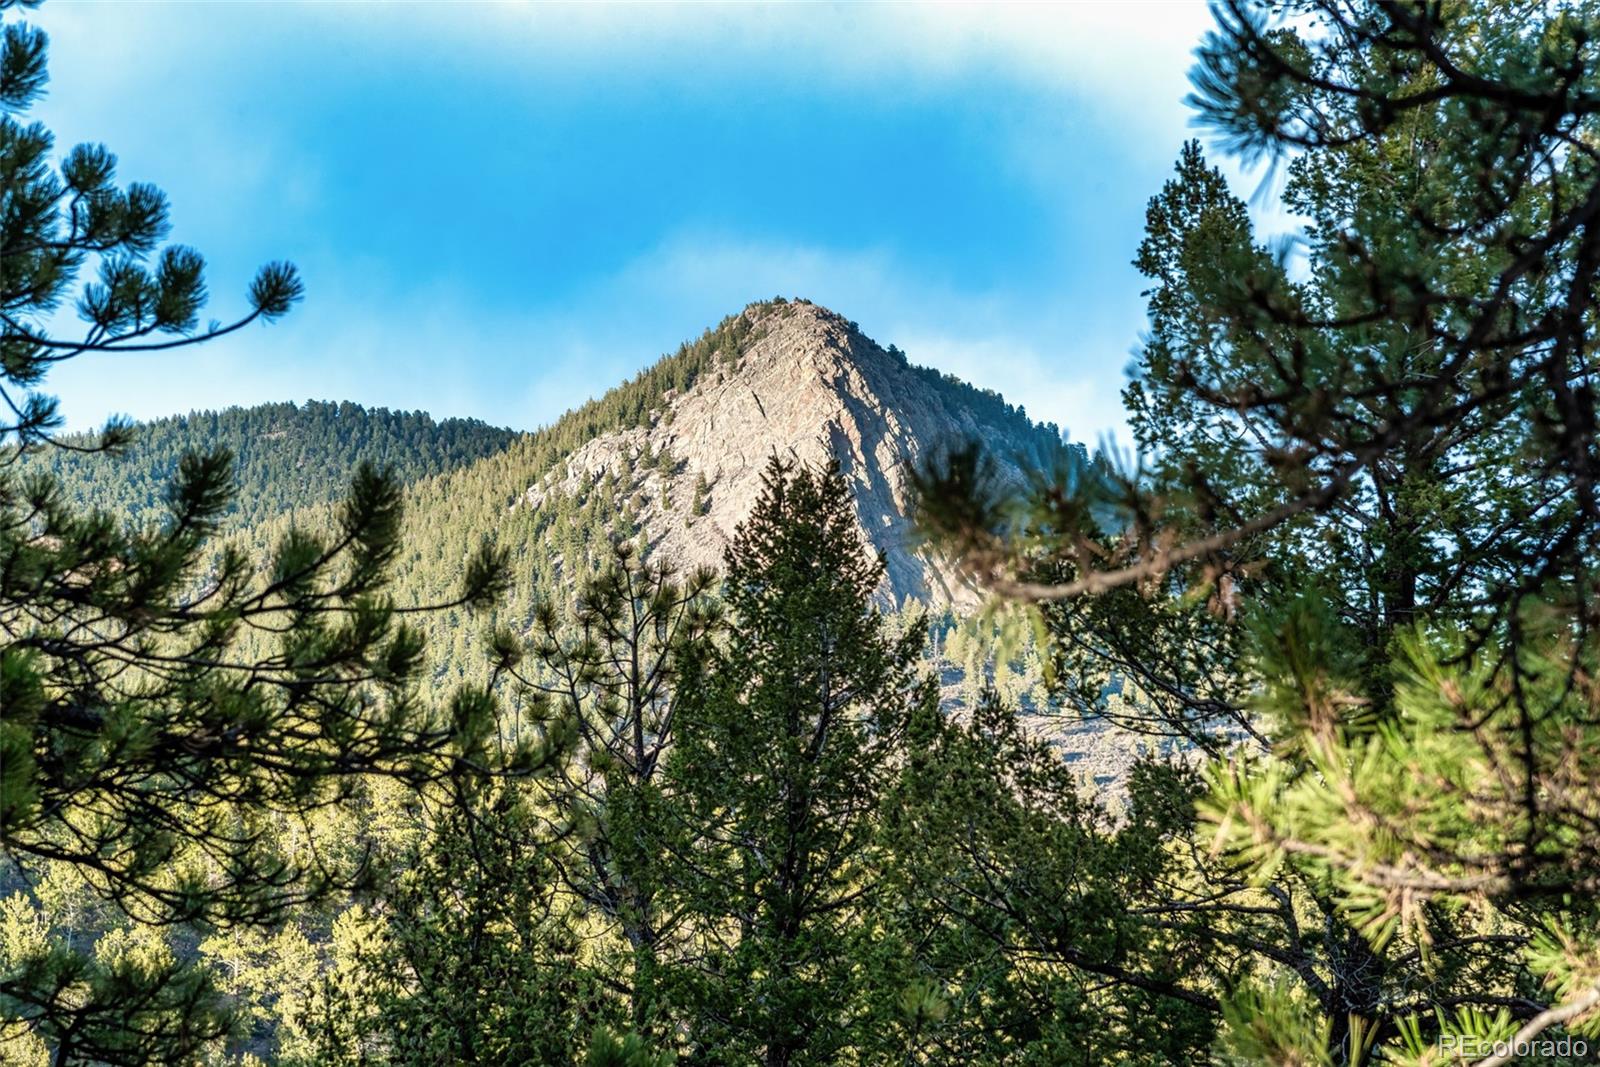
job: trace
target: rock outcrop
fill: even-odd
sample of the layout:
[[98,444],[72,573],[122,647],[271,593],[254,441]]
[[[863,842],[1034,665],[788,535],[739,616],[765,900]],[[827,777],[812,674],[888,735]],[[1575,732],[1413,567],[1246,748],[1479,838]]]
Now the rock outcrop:
[[840,316],[812,303],[795,301],[750,306],[742,314],[748,327],[743,344],[679,395],[669,392],[643,425],[606,433],[584,443],[527,490],[520,505],[537,507],[554,494],[579,495],[610,475],[651,538],[650,548],[683,566],[720,565],[724,547],[753,506],[771,455],[816,466],[836,459],[853,487],[861,533],[885,559],[887,572],[879,597],[890,606],[918,600],[934,606],[968,607],[980,599],[949,563],[920,543],[909,517],[913,465],[953,442],[978,438],[990,448],[1004,478],[1021,480],[1026,467],[1047,463],[1062,446],[1055,427],[1036,425],[997,396],[910,364],[902,354],[881,347]]

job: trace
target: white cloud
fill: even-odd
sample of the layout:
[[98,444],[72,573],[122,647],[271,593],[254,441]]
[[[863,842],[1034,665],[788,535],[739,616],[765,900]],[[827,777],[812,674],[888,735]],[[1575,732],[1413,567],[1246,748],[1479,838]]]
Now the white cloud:
[[526,57],[543,53],[592,59],[582,53],[602,53],[608,58],[675,63],[691,50],[707,68],[746,60],[765,63],[777,54],[824,77],[913,73],[930,79],[999,72],[1047,84],[1113,86],[1138,93],[1135,74],[1152,66],[1170,72],[1164,54],[1191,50],[1211,20],[1204,0],[1081,0],[1067,3],[788,4],[641,5],[637,4],[500,4],[464,9],[447,5],[407,7],[407,17],[391,23],[399,33],[447,34],[457,43],[479,42]]
[[[73,63],[74,98],[85,100],[146,79],[195,76],[224,64],[272,64],[273,57],[312,41],[348,58],[356,75],[380,55],[420,69],[512,73],[532,82],[553,73],[617,79],[666,73],[714,86],[757,70],[767,79],[835,89],[912,93],[975,77],[1073,93],[1140,125],[1171,123],[1185,92],[1190,54],[1211,22],[1204,0],[1079,0],[1056,3],[797,4],[362,3],[358,4],[267,3],[208,5],[203,20],[187,3],[55,4],[35,16],[62,43],[94,61]],[[159,56],[184,56],[184,65],[162,69]]]

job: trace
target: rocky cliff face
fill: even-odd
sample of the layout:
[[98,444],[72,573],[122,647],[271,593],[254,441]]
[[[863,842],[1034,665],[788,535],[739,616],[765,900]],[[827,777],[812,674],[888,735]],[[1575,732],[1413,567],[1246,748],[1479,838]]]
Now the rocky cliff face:
[[528,489],[518,506],[538,507],[555,494],[579,496],[609,476],[650,538],[650,550],[685,566],[720,565],[725,545],[753,506],[771,455],[816,466],[835,458],[853,485],[861,534],[885,558],[887,573],[879,596],[890,606],[917,599],[935,606],[968,607],[979,599],[948,563],[920,545],[909,518],[912,466],[935,450],[958,440],[980,438],[992,449],[1006,478],[1022,479],[1024,467],[1045,463],[1061,446],[1055,428],[1037,426],[997,397],[916,366],[864,336],[854,324],[817,305],[799,301],[751,306],[742,313],[748,328],[743,343],[681,393],[669,392],[642,425],[590,439]]

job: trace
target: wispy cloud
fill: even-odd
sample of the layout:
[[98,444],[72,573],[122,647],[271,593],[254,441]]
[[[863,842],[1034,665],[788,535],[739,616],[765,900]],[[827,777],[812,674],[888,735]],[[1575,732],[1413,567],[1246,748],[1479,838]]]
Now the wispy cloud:
[[[758,65],[768,69],[776,58],[813,78],[858,84],[863,80],[926,80],[1000,76],[1102,95],[1129,109],[1184,74],[1181,61],[1211,21],[1205,0],[1079,0],[1071,3],[803,4],[772,5],[506,4],[476,6],[402,5],[408,17],[390,22],[393,35],[419,35],[478,53],[499,52],[523,58],[555,58],[583,65],[598,57],[632,69],[679,64],[689,56],[705,69]],[[331,20],[348,17],[335,11],[324,15]]]

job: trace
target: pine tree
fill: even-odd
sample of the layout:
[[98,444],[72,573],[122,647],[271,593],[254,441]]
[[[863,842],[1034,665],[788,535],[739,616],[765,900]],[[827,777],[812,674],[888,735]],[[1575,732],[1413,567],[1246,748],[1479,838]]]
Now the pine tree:
[[[400,494],[393,480],[362,466],[329,532],[285,532],[262,572],[238,549],[208,544],[229,506],[231,459],[225,452],[181,457],[160,524],[125,526],[106,513],[75,511],[47,474],[18,474],[19,453],[56,447],[57,404],[37,388],[53,364],[83,354],[157,350],[199,343],[284,315],[301,296],[301,282],[287,263],[264,266],[249,289],[249,312],[229,325],[198,326],[206,294],[203,259],[190,248],[158,246],[168,229],[167,200],[154,186],[114,184],[115,157],[100,145],[78,145],[54,165],[50,132],[20,118],[45,85],[47,41],[42,31],[11,20],[0,31],[0,356],[0,378],[16,418],[0,427],[0,827],[10,884],[64,872],[130,919],[129,932],[99,943],[9,940],[0,954],[0,1019],[47,1045],[55,1062],[186,1063],[233,1024],[210,976],[157,944],[134,951],[123,940],[184,924],[272,924],[306,901],[365,879],[361,869],[297,852],[289,842],[317,810],[341,800],[357,775],[378,774],[425,782],[460,766],[489,767],[493,706],[479,693],[461,693],[446,709],[426,706],[415,691],[422,649],[417,634],[397,618],[386,591],[386,573],[397,552]],[[501,556],[486,549],[470,561],[457,605],[482,603],[503,587]],[[55,307],[75,294],[85,331],[75,339],[48,335]],[[113,423],[94,446],[112,449],[127,441],[127,427]],[[99,279],[74,289],[80,272],[94,259]]]
[[407,484],[502,451],[518,435],[471,420],[449,419],[437,422],[422,414],[312,401],[305,404],[277,403],[160,419],[132,427],[133,438],[116,455],[93,449],[95,435],[67,435],[59,440],[65,447],[36,450],[18,464],[19,477],[40,471],[55,478],[67,503],[76,508],[104,508],[141,523],[161,521],[165,514],[165,495],[184,452],[228,448],[235,456],[235,494],[219,528],[225,533],[264,525],[284,511],[337,504],[361,462],[371,462]]
[[512,781],[483,786],[459,781],[439,796],[428,830],[413,847],[389,858],[393,867],[375,906],[351,916],[359,928],[355,958],[357,982],[325,983],[323,994],[298,1025],[310,1036],[304,1061],[309,1064],[383,1063],[396,1065],[469,1064],[538,1065],[573,1062],[590,1035],[584,1005],[595,998],[580,964],[579,937],[557,902],[556,831],[535,810],[525,782]]
[[933,681],[917,677],[925,630],[919,624],[893,640],[871,599],[884,570],[862,550],[848,485],[835,466],[825,471],[793,470],[774,457],[764,477],[762,495],[727,552],[724,594],[730,617],[729,643],[686,694],[666,775],[679,821],[692,840],[676,850],[672,876],[696,931],[694,956],[679,963],[676,978],[696,1063],[830,1064],[857,1040],[866,1003],[862,968],[871,934],[863,915],[877,888],[882,857],[873,816],[912,711],[937,705]]
[[700,516],[706,514],[709,509],[709,486],[703,470],[696,475],[690,509],[690,516]]
[[[1108,679],[1131,676],[1146,699],[1117,711],[1128,724],[1186,738],[1216,755],[1194,898],[1146,905],[1216,946],[1258,972],[1224,1003],[1230,1055],[1259,1062],[1358,1062],[1372,1049],[1417,1063],[1466,1033],[1504,1037],[1557,1025],[1600,1034],[1600,919],[1586,888],[1600,879],[1593,706],[1600,512],[1593,321],[1600,304],[1600,164],[1593,148],[1600,8],[1586,2],[1552,6],[1240,1],[1218,6],[1220,26],[1201,51],[1194,102],[1232,148],[1286,162],[1286,206],[1307,221],[1302,265],[1257,240],[1245,209],[1192,145],[1152,206],[1137,265],[1151,278],[1151,334],[1126,399],[1150,469],[1049,486],[1019,503],[987,483],[977,454],[965,452],[927,481],[925,521],[1003,592],[1043,607],[1071,698],[1104,709]],[[1251,876],[1218,897],[1230,870]]]
[[497,635],[498,674],[537,719],[559,714],[576,724],[575,752],[542,787],[543,803],[577,828],[570,839],[575,855],[560,867],[567,890],[615,927],[624,948],[620,954],[602,950],[598,964],[608,984],[626,989],[626,1024],[633,1035],[659,1041],[667,1037],[666,1012],[657,991],[662,950],[680,935],[672,909],[663,904],[663,863],[673,837],[667,831],[662,785],[663,761],[675,739],[686,679],[697,674],[719,627],[719,612],[709,595],[716,576],[701,570],[680,579],[669,565],[645,563],[626,541],[616,543],[608,566],[584,587],[570,613],[547,603],[540,606],[526,641],[509,632]]
[[873,915],[880,928],[876,1018],[865,1043],[865,1062],[993,1064],[1046,1063],[1161,1065],[1203,1060],[1213,1039],[1218,1005],[1212,990],[1227,979],[1225,964],[1212,965],[1205,944],[1141,917],[1140,910],[1167,883],[1184,877],[1183,845],[1194,822],[1192,800],[1201,785],[1193,771],[1143,761],[1130,772],[1123,817],[1114,821],[1076,785],[1074,770],[1048,742],[1033,736],[992,689],[959,719],[934,710],[913,716],[903,762],[884,802],[880,833],[889,859]]

